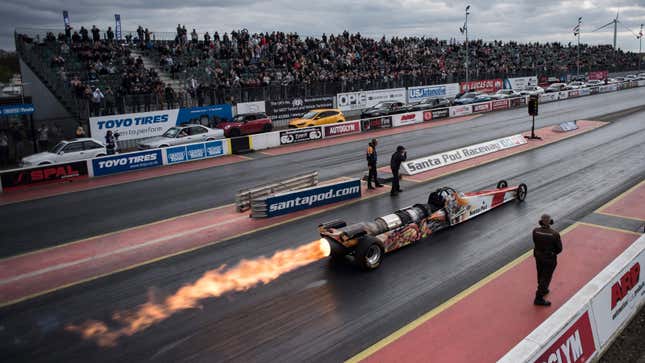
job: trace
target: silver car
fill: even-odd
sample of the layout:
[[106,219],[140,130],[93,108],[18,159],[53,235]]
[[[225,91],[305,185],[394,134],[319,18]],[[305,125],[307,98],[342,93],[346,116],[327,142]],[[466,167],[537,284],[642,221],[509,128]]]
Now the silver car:
[[107,155],[105,146],[98,140],[90,138],[77,138],[77,139],[61,141],[49,151],[37,153],[23,158],[20,164],[21,167],[31,167],[35,166],[83,160]]
[[137,144],[137,148],[141,150],[167,147],[172,146],[199,142],[210,141],[224,138],[224,131],[220,129],[212,129],[204,126],[191,124],[191,125],[171,127],[163,135],[144,140]]
[[520,97],[521,93],[515,90],[511,89],[500,89],[494,94],[490,94],[489,96],[493,99],[502,99]]
[[544,93],[545,92],[543,88],[538,86],[526,86],[522,91],[521,89],[520,94],[524,96],[527,95],[539,95]]

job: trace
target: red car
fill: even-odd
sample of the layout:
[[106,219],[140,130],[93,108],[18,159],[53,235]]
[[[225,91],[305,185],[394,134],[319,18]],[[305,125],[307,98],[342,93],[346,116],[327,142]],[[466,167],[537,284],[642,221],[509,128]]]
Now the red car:
[[265,113],[254,113],[252,114],[236,115],[232,121],[223,121],[217,124],[216,128],[223,129],[225,137],[234,137],[251,134],[272,131],[273,127],[271,119]]

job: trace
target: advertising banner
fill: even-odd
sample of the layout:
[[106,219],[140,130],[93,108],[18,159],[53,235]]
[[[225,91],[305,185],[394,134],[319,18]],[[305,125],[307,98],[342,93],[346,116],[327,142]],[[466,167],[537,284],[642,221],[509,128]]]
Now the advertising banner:
[[577,90],[572,90],[568,91],[568,97],[570,98],[579,97],[580,95],[579,91]]
[[522,90],[530,86],[538,86],[538,80],[537,76],[532,76],[530,77],[524,77],[508,78],[504,80],[504,88],[518,90]]
[[360,121],[347,121],[347,122],[332,124],[323,126],[323,134],[325,138],[338,136],[357,133],[361,133],[361,128]]
[[503,81],[500,77],[499,79],[479,80],[467,82],[460,82],[460,92],[473,91],[478,91],[486,93],[493,93],[498,90],[503,88]]
[[460,87],[458,83],[452,83],[450,84],[434,85],[411,87],[407,88],[407,102],[410,103],[420,101],[424,99],[435,98],[452,98],[456,96],[460,91]]
[[380,117],[361,120],[362,130],[365,131],[372,129],[391,128],[392,126],[392,119],[389,115],[384,117]]
[[8,105],[0,106],[0,116],[7,116],[26,115],[33,114],[35,110],[34,104],[16,104],[14,105]]
[[93,176],[100,176],[123,172],[158,166],[162,165],[162,150],[158,149],[153,150],[129,153],[92,159]]
[[472,110],[474,113],[477,112],[489,112],[492,110],[491,106],[491,102],[484,102],[486,103],[481,103],[473,104],[472,106]]
[[315,187],[276,195],[265,199],[267,210],[267,216],[271,217],[290,213],[346,200],[361,197],[361,188],[359,179],[355,179],[349,181],[328,185]]
[[558,93],[544,93],[539,95],[539,102],[549,102],[556,101],[558,98]]
[[557,93],[558,95],[558,100],[567,99],[568,97],[568,95],[569,91],[561,91]]
[[495,100],[491,101],[491,107],[493,111],[505,109],[508,109],[509,107],[509,101],[506,99],[502,99],[504,100]]
[[337,95],[337,107],[343,111],[358,110],[371,107],[382,101],[397,101],[406,103],[407,99],[407,93],[405,88],[396,88],[394,89],[390,89],[366,91],[361,91],[345,93],[341,93]]
[[199,123],[207,125],[215,118],[228,119],[232,119],[232,107],[229,105],[215,105],[211,106],[154,111],[150,112],[94,117],[89,119],[91,136],[99,140],[104,140],[108,130],[120,133],[120,141],[142,139],[161,135],[171,127],[188,123]]
[[582,88],[578,90],[577,89],[579,96],[586,96],[591,94],[592,93],[592,89],[588,88]]
[[120,14],[115,14],[115,39],[118,40],[122,40],[121,18],[120,15]]
[[536,359],[531,361],[536,363],[551,362],[563,362],[571,363],[578,362],[583,363],[588,361],[593,358],[597,351],[589,316],[589,313],[586,309],[583,314],[572,323],[570,327],[552,339],[545,351]]
[[322,131],[320,126],[316,127],[297,129],[290,129],[279,132],[280,136],[280,145],[286,145],[322,139],[323,136]]
[[526,105],[526,97],[524,96],[520,97],[514,98],[509,99],[509,103],[511,108],[518,107],[525,105]]
[[392,127],[396,127],[414,124],[423,122],[424,119],[423,112],[413,112],[395,115],[391,116],[392,120]]
[[449,108],[450,116],[451,117],[462,116],[472,114],[472,105],[468,104],[470,105],[465,105],[453,106]]
[[70,26],[70,21],[69,14],[67,10],[63,10],[62,15],[63,13],[64,27],[66,28]]
[[602,70],[604,71],[593,71],[588,73],[588,80],[604,80],[608,78],[608,71],[606,70]]
[[166,159],[169,164],[179,163],[182,162],[207,158],[211,158],[225,155],[224,145],[222,140],[217,140],[208,142],[171,147],[164,149],[164,153],[166,153]]
[[612,84],[608,85],[604,85],[599,87],[599,91],[600,93],[613,92],[618,90],[618,84]]
[[619,272],[591,301],[591,305],[596,323],[601,347],[604,346],[621,325],[628,320],[645,301],[645,280],[642,269],[645,264],[645,250],[638,255]]
[[286,125],[292,119],[300,117],[310,110],[314,109],[333,108],[334,97],[329,97],[296,98],[291,100],[267,101],[266,108],[267,113],[271,116],[272,121],[279,126]]
[[440,109],[436,109],[425,111],[423,111],[423,119],[424,121],[428,121],[445,118],[449,117],[449,108],[438,108]]
[[266,105],[265,101],[257,101],[255,102],[250,102],[238,103],[236,107],[237,107],[237,115],[248,114],[263,112],[266,112]]
[[48,165],[25,169],[14,170],[3,172],[0,176],[1,184],[4,191],[8,191],[12,189],[39,184],[49,183],[63,180],[67,180],[88,177],[87,162],[84,160],[75,162]]
[[521,134],[510,136],[482,143],[448,151],[404,162],[403,164],[404,174],[409,175],[413,175],[470,159],[502,150],[522,145],[527,143],[526,139]]

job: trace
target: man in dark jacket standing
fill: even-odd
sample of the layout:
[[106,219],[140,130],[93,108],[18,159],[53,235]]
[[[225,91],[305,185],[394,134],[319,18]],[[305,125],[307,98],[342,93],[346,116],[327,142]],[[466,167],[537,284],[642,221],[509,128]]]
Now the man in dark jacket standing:
[[534,229],[532,234],[534,245],[534,256],[536,260],[536,264],[538,279],[538,286],[534,302],[535,305],[546,306],[551,306],[550,302],[543,298],[549,293],[549,285],[551,281],[553,273],[557,265],[557,255],[562,252],[562,246],[560,234],[551,228],[553,221],[549,215],[545,214],[540,217],[539,223],[540,227]]
[[375,189],[372,185],[373,180],[375,187],[382,187],[378,180],[377,175],[377,153],[376,149],[377,143],[377,139],[372,139],[368,145],[366,156],[367,161],[368,165],[368,179],[367,181],[368,189]]
[[391,160],[391,165],[390,163],[391,170],[393,177],[392,181],[391,196],[396,196],[400,192],[402,192],[399,185],[399,172],[400,166],[402,162],[406,161],[407,157],[407,152],[403,146],[397,146],[396,152],[392,155]]

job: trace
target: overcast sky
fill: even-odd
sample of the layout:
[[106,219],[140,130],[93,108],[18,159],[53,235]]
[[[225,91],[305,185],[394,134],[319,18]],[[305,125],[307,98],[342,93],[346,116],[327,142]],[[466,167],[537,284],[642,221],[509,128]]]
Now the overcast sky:
[[[90,28],[93,23],[103,30],[114,25],[114,13],[121,14],[123,30],[134,30],[140,24],[155,32],[174,32],[177,23],[185,24],[189,31],[196,27],[198,32],[228,31],[245,28],[252,32],[280,30],[285,32],[294,31],[304,35],[317,35],[342,32],[346,30],[374,37],[400,35],[421,35],[446,39],[453,37],[463,39],[458,30],[464,21],[464,7],[470,3],[469,30],[470,37],[489,40],[541,41],[576,42],[571,30],[576,23],[579,16],[583,17],[581,41],[594,44],[611,44],[613,27],[592,33],[594,29],[611,21],[620,8],[619,21],[637,34],[641,23],[645,23],[645,0],[473,0],[468,2],[429,0],[328,0],[324,1],[282,0],[263,1],[259,0],[147,0],[112,0],[108,2],[88,0],[1,0],[0,49],[14,49],[13,33],[16,28],[46,28],[63,29],[62,10],[69,10],[72,26],[77,29],[82,25]],[[619,24],[618,46],[623,49],[638,51],[639,43],[631,32]]]

